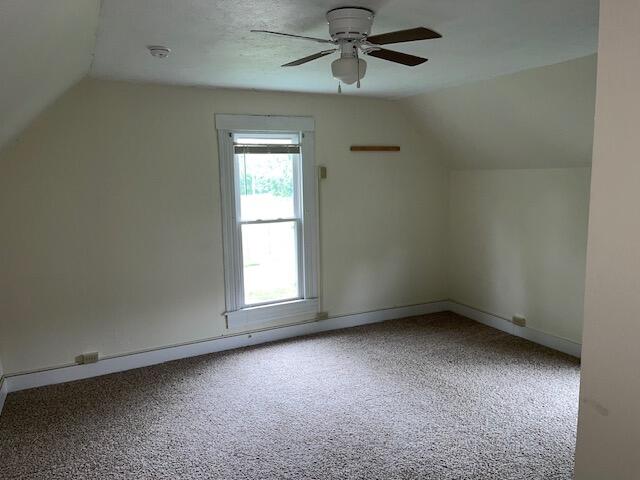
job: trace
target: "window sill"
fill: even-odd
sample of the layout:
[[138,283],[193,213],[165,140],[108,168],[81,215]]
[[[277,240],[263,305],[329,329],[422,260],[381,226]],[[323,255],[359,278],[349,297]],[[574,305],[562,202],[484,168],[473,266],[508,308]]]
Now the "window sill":
[[241,329],[245,327],[268,323],[273,321],[282,320],[299,321],[310,320],[316,317],[318,312],[318,298],[309,299],[297,300],[279,303],[246,308],[226,313],[227,321],[227,328],[232,329]]

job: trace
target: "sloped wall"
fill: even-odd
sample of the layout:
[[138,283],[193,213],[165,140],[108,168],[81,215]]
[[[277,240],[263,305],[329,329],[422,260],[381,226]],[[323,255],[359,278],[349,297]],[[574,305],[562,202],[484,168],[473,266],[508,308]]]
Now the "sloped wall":
[[437,143],[450,166],[455,169],[533,168],[581,167],[590,165],[593,136],[597,56],[591,56],[460,86],[404,99],[403,103],[412,111],[433,142]]
[[1,70],[0,107],[0,149],[13,138],[47,106],[57,99],[60,95],[86,75],[92,62],[99,12],[99,0],[5,0],[0,3],[0,60]]

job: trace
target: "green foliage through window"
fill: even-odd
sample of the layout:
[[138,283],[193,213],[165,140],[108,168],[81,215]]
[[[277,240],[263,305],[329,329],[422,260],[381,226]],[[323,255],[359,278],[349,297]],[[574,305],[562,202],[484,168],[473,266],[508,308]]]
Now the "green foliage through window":
[[245,164],[239,179],[242,195],[250,195],[269,194],[280,197],[289,197],[293,196],[293,181],[292,160],[287,156],[275,155],[270,158],[268,162],[262,162],[258,159],[244,159],[246,163],[251,163],[251,169]]

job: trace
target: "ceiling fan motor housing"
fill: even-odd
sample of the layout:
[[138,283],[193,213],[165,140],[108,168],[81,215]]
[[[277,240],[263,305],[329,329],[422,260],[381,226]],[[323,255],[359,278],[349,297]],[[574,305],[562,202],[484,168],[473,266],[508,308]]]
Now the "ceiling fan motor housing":
[[350,41],[355,41],[363,39],[371,33],[371,29],[374,17],[374,12],[366,8],[352,7],[346,8],[337,8],[327,12],[327,20],[329,24],[329,31],[331,38],[335,41],[345,40]]

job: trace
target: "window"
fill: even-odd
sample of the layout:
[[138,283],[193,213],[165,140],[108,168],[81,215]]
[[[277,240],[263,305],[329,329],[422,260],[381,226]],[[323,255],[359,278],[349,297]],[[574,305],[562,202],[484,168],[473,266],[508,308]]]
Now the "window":
[[315,318],[318,310],[317,292],[316,181],[313,154],[313,120],[305,117],[280,117],[217,115],[216,122],[219,140],[224,239],[227,318],[229,329],[281,319],[304,320]]

